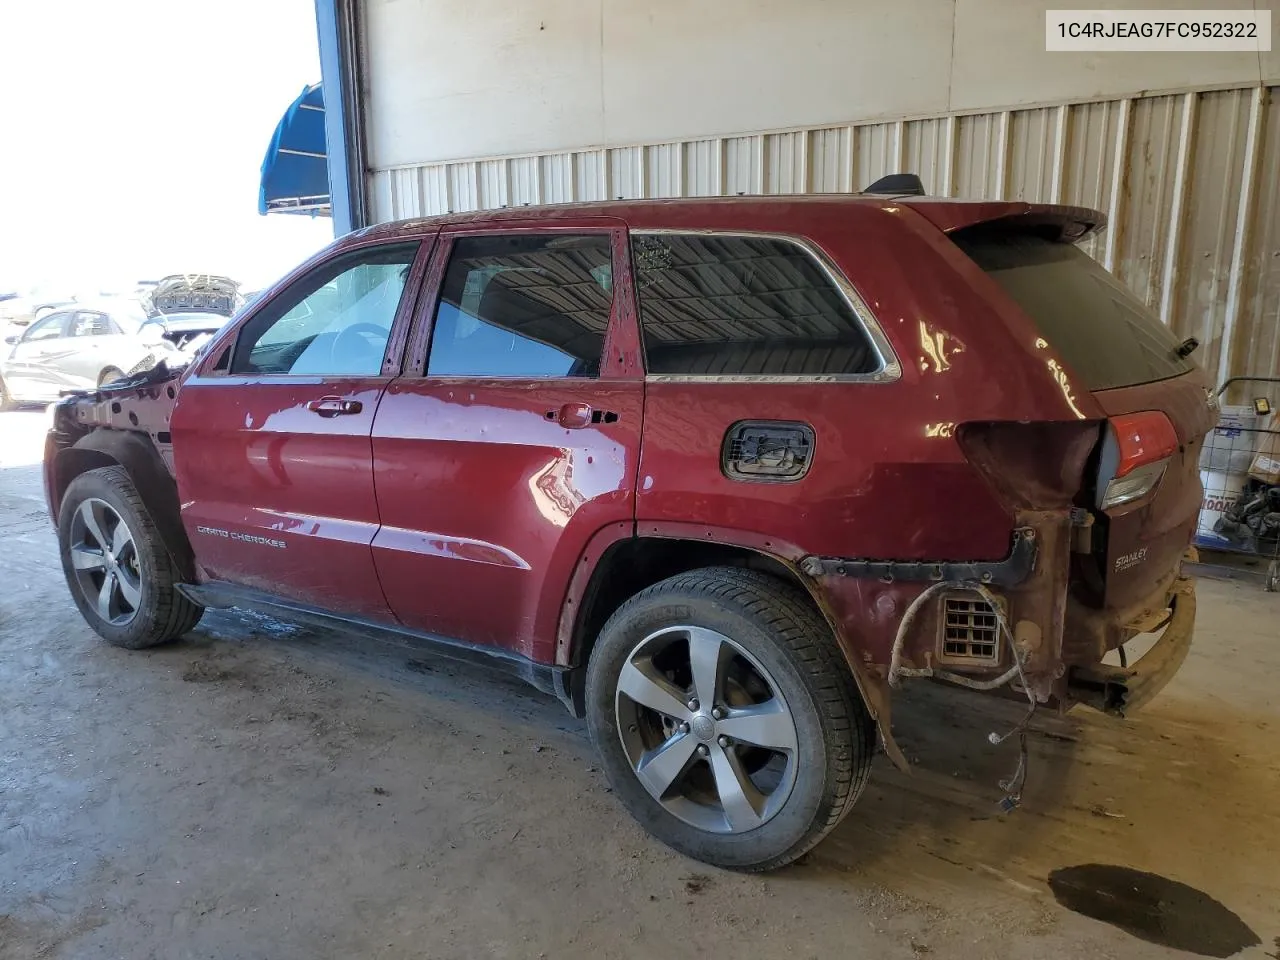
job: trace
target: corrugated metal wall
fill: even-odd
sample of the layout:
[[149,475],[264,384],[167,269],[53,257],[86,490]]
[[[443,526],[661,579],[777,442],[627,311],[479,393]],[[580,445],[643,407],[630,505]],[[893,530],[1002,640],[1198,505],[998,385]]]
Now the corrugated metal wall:
[[1280,375],[1280,103],[1276,88],[1251,87],[997,112],[425,165],[377,171],[373,175],[374,214],[381,220],[506,206],[615,199],[853,191],[890,172],[916,171],[932,194],[1070,203],[1106,210],[1112,226],[1087,249],[1149,303],[1179,335],[1200,338],[1199,361],[1220,381],[1231,375]]

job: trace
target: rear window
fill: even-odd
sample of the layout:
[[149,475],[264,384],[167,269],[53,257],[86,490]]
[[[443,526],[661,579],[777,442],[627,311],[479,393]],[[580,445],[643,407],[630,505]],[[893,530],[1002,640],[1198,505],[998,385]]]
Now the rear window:
[[1168,379],[1193,370],[1194,364],[1176,354],[1180,340],[1115,277],[1073,244],[1053,241],[1034,234],[978,228],[953,233],[952,240],[1018,303],[1043,336],[1091,390],[1102,390]]
[[822,265],[801,245],[783,238],[722,234],[661,234],[633,236],[633,255],[648,373],[684,376],[820,376],[869,374],[880,370],[880,360],[858,316]]

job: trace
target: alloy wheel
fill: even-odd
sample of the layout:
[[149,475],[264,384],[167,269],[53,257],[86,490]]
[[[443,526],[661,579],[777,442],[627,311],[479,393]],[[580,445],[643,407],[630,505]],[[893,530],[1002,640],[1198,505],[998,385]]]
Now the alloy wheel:
[[141,603],[141,569],[134,536],[118,511],[103,499],[91,498],[83,501],[76,510],[71,522],[70,541],[70,558],[77,584],[93,609],[102,620],[114,626],[126,626],[134,619]]
[[743,833],[763,825],[782,809],[796,781],[797,733],[793,714],[767,670],[736,641],[716,631],[696,626],[673,626],[647,636],[630,652],[619,674],[614,707],[619,736],[634,773],[649,794],[670,813],[698,829],[724,834]]

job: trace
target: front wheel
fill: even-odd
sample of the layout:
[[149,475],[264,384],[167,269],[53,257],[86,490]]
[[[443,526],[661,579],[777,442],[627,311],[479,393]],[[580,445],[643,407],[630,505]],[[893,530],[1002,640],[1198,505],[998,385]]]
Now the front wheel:
[[85,472],[71,482],[60,505],[58,530],[61,559],[68,586],[83,617],[98,634],[114,645],[132,649],[149,647],[181,636],[195,627],[204,609],[191,602],[176,587],[181,577],[126,470],[113,465]]
[[623,605],[606,624],[591,655],[587,679],[587,713],[591,733],[616,794],[648,832],[686,855],[721,867],[757,871],[783,866],[807,852],[844,817],[864,787],[873,752],[875,729],[828,626],[799,589],[767,575],[738,568],[707,568],[675,576],[641,592]]

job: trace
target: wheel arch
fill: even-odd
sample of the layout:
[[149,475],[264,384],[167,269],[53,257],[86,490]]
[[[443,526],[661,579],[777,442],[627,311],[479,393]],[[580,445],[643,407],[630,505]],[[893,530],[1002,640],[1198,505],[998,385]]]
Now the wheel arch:
[[870,715],[875,720],[890,759],[903,771],[910,768],[892,736],[888,684],[865,667],[855,638],[832,613],[816,583],[799,569],[798,562],[804,551],[788,543],[732,535],[722,530],[678,524],[659,526],[644,524],[631,536],[599,534],[589,546],[570,585],[562,612],[556,647],[556,664],[569,668],[568,682],[575,713],[582,713],[586,667],[599,632],[612,614],[631,596],[671,576],[708,566],[738,566],[759,570],[800,589],[831,630]]
[[104,383],[108,382],[108,373],[114,372],[119,374],[122,377],[128,375],[126,371],[116,364],[109,363],[102,367],[97,376],[97,384],[100,388]]
[[98,430],[84,436],[72,446],[58,451],[52,479],[51,502],[55,516],[72,481],[84,473],[101,467],[118,465],[128,473],[163,539],[166,550],[185,579],[195,580],[194,553],[181,522],[179,499],[176,485],[153,442],[144,434],[134,431]]

